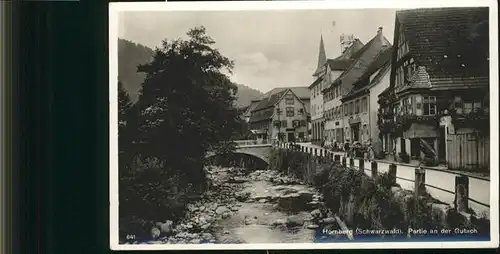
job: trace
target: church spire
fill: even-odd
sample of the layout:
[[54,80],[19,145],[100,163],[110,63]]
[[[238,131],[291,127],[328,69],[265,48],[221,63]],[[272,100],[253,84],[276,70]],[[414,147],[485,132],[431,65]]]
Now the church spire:
[[317,68],[314,73],[313,76],[315,76],[319,74],[323,69],[327,61],[324,44],[322,34],[321,35],[319,49],[318,63]]

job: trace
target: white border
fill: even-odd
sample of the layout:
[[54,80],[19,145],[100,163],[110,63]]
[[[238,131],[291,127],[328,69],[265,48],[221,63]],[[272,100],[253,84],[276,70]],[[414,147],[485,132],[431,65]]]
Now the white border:
[[484,6],[490,8],[490,98],[492,116],[498,113],[498,41],[498,24],[497,2],[493,0],[457,0],[453,1],[441,0],[377,0],[352,0],[348,1],[273,1],[227,2],[173,2],[109,3],[109,43],[110,63],[109,75],[110,88],[109,92],[110,120],[110,244],[111,250],[218,250],[241,249],[351,249],[438,248],[483,248],[499,246],[498,203],[498,170],[499,166],[497,153],[498,147],[498,122],[492,117],[490,142],[491,160],[490,209],[491,240],[482,242],[360,242],[338,243],[304,243],[270,244],[209,244],[119,245],[118,232],[118,136],[117,101],[118,63],[118,20],[119,12],[128,11],[230,11],[253,10],[301,10],[324,9],[396,8],[451,7],[473,7]]

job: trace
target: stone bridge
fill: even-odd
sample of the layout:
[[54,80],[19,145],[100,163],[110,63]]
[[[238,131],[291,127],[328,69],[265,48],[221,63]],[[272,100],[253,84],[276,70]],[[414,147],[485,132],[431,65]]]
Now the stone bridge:
[[[269,164],[269,156],[272,149],[272,145],[271,144],[261,143],[251,140],[244,140],[240,141],[235,141],[237,149],[233,152],[236,154],[243,154],[252,156],[260,159]],[[206,157],[211,157],[215,155],[213,152],[209,152]]]

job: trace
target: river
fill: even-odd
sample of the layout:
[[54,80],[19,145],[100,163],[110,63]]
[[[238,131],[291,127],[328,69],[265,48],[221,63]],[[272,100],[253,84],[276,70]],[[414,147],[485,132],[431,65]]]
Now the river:
[[344,241],[349,238],[345,235],[331,235],[323,234],[324,230],[332,231],[341,230],[337,220],[331,217],[327,218],[323,208],[322,196],[313,188],[299,181],[270,170],[260,170],[252,171],[236,168],[212,167],[208,169],[209,189],[205,194],[202,199],[188,206],[189,211],[185,219],[176,224],[168,236],[164,236],[146,243],[153,244],[204,244],[267,243],[310,243],[328,241]]

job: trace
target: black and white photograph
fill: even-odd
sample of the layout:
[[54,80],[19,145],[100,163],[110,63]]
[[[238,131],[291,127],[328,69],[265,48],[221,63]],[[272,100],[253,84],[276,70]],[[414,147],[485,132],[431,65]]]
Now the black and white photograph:
[[489,114],[498,115],[498,45],[497,4],[493,1],[439,1],[423,4],[418,1],[294,1],[257,1],[253,2],[217,2],[111,3],[109,9],[110,99],[110,245],[113,250],[406,248],[477,248],[498,246],[498,124]]

